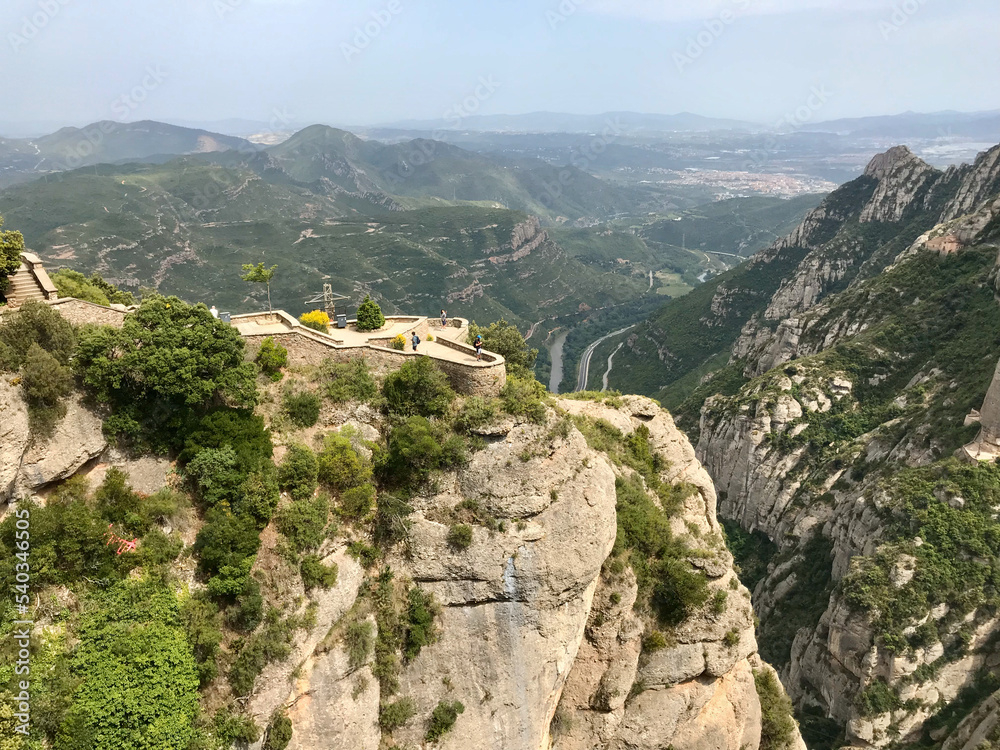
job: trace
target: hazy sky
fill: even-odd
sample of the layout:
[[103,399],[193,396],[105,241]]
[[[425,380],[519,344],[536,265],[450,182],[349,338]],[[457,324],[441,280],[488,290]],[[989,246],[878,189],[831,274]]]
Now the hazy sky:
[[230,118],[296,123],[371,124],[406,118],[439,118],[463,103],[480,114],[519,113],[541,110],[586,113],[620,110],[667,113],[685,111],[771,123],[807,102],[812,91],[824,92],[813,119],[917,111],[999,109],[1000,3],[994,0],[455,0],[2,0],[0,11],[0,65],[5,73],[1,122],[82,123],[102,119],[220,120]]

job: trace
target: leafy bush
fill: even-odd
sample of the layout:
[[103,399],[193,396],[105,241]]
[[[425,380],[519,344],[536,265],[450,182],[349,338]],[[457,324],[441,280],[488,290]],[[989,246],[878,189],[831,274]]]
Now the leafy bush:
[[306,445],[291,445],[278,471],[278,477],[279,487],[290,494],[292,498],[297,500],[311,497],[316,490],[318,479],[318,464],[315,454]]
[[303,557],[300,566],[300,572],[304,585],[307,590],[315,588],[330,588],[337,584],[338,568],[336,564],[327,565],[323,564],[320,557],[314,554],[308,554]]
[[196,537],[194,548],[199,557],[200,566],[203,571],[210,574],[219,573],[224,567],[238,568],[243,562],[256,554],[260,545],[257,527],[253,519],[247,516],[233,514],[222,508],[213,508],[205,515],[205,523]]
[[287,349],[274,341],[270,336],[263,340],[256,356],[255,361],[263,374],[275,381],[282,379],[281,369],[287,365],[288,357]]
[[366,620],[357,620],[349,624],[345,632],[345,646],[349,659],[349,667],[353,670],[359,669],[367,662],[372,650],[375,638],[372,624]]
[[321,376],[325,384],[326,396],[336,403],[351,401],[359,401],[366,402],[371,400],[378,394],[378,387],[363,358],[356,358],[344,363],[339,363],[328,360],[323,363],[321,370]]
[[390,547],[405,540],[409,531],[410,523],[408,516],[414,512],[414,508],[391,493],[381,492],[378,497],[373,535],[375,543],[382,547]]
[[212,601],[203,595],[195,595],[187,599],[181,606],[180,616],[185,628],[194,656],[198,671],[200,684],[203,686],[209,683],[217,674],[216,660],[220,650],[220,644],[222,639],[221,618],[218,608]]
[[[21,254],[26,247],[21,232],[6,230],[0,232],[0,294],[6,292],[9,283],[7,278],[17,271],[21,263]],[[3,218],[0,216],[0,227],[3,227]]]
[[483,426],[495,421],[499,414],[499,402],[495,399],[475,396],[467,399],[463,405],[455,421],[455,427],[457,431],[468,434]]
[[329,329],[330,321],[329,315],[325,311],[317,310],[302,314],[299,318],[299,322],[306,327],[324,333],[328,333]]
[[359,306],[356,314],[357,326],[357,330],[364,332],[377,330],[385,325],[385,318],[379,305],[367,295]]
[[752,592],[759,581],[766,575],[769,564],[778,551],[777,545],[758,529],[751,533],[745,532],[736,521],[720,520],[727,545],[737,565],[740,580]]
[[293,728],[291,720],[284,711],[278,710],[272,717],[267,733],[267,738],[262,747],[262,750],[285,750],[291,740],[293,732]]
[[449,435],[441,425],[433,423],[421,416],[413,416],[392,430],[389,437],[388,449],[382,458],[380,472],[386,483],[413,488],[425,481],[434,470],[451,468],[463,464],[467,458],[465,442],[459,436]]
[[301,428],[307,428],[316,424],[319,418],[321,403],[320,399],[316,394],[309,392],[294,393],[287,390],[283,397],[283,409],[293,424]]
[[455,524],[450,527],[447,537],[447,541],[449,545],[458,550],[464,550],[471,546],[473,538],[472,528],[466,524]]
[[62,365],[68,364],[77,346],[77,336],[71,324],[47,304],[36,300],[25,301],[15,314],[5,315],[0,324],[0,343],[3,352],[0,358],[0,365],[9,370],[16,370],[20,368],[32,346],[36,345],[53,356]]
[[36,343],[32,343],[25,356],[21,371],[22,384],[29,406],[46,407],[53,407],[73,390],[73,374],[69,367],[61,364],[54,356],[43,349]]
[[368,461],[357,452],[348,438],[333,432],[325,437],[322,450],[317,457],[319,482],[339,492],[367,483],[372,477],[372,468]]
[[229,445],[219,449],[203,449],[186,466],[186,476],[190,479],[197,495],[206,506],[211,507],[224,503],[229,503],[236,500],[238,490],[243,480],[243,474],[240,470],[236,453]]
[[536,424],[544,424],[546,417],[546,410],[542,400],[545,395],[545,388],[534,379],[521,379],[512,375],[507,381],[501,391],[500,398],[504,411],[512,415],[526,417]]
[[80,641],[72,658],[72,672],[85,678],[77,690],[55,745],[59,750],[76,749],[82,737],[100,738],[102,746],[174,750],[185,750],[194,733],[193,722],[198,710],[198,675],[193,655],[182,625],[178,603],[173,593],[159,583],[124,581],[92,598],[77,631]]
[[530,349],[516,327],[502,319],[485,328],[474,323],[470,323],[467,341],[471,346],[477,335],[482,335],[483,345],[486,350],[502,355],[505,359],[508,374],[521,379],[533,380],[532,372],[538,353],[538,349]]
[[408,603],[405,628],[404,655],[407,661],[411,661],[417,657],[423,647],[435,641],[437,633],[433,624],[437,609],[432,595],[417,586],[412,586],[408,592]]
[[368,515],[374,506],[376,494],[374,486],[370,484],[363,484],[343,491],[340,496],[340,513],[344,516],[354,519],[361,519]]
[[294,623],[281,620],[276,610],[268,613],[264,626],[246,641],[236,658],[229,672],[228,680],[235,695],[240,696],[248,695],[252,690],[256,679],[267,664],[284,659],[291,653],[290,643],[294,634]]
[[390,341],[390,347],[395,350],[400,351],[404,351],[406,344],[406,337],[402,334],[396,334]]
[[178,459],[183,463],[189,462],[196,457],[200,450],[230,448],[236,453],[236,467],[241,474],[249,474],[269,462],[273,454],[273,444],[262,417],[255,415],[251,410],[223,408],[213,411],[202,417],[188,435]]
[[278,511],[276,520],[278,529],[287,538],[294,549],[299,552],[317,548],[323,541],[329,513],[329,498],[322,493],[315,498],[311,497],[295,500]]
[[426,742],[435,742],[447,733],[452,730],[460,714],[464,713],[465,707],[461,702],[457,701],[450,702],[441,700],[433,711],[425,737]]
[[690,552],[684,544],[673,537],[668,516],[648,495],[639,480],[634,477],[621,477],[616,480],[618,530],[612,555],[617,556],[630,552],[628,559],[636,575],[641,597],[647,597],[652,608],[664,625],[677,625],[705,603],[709,595],[708,585],[704,575],[693,570],[685,558]]
[[381,729],[385,732],[390,733],[406,724],[412,718],[416,715],[416,707],[414,701],[408,697],[404,697],[392,703],[384,704],[380,707],[379,722]]
[[760,750],[788,750],[793,747],[796,726],[792,713],[792,704],[771,670],[754,670],[754,681],[761,708],[761,727]]
[[419,415],[427,417],[445,415],[456,395],[450,385],[447,377],[428,356],[406,361],[399,370],[389,375],[383,383],[382,390],[388,411],[403,416]]
[[106,281],[99,275],[94,273],[89,279],[79,272],[69,269],[63,269],[51,275],[51,279],[58,291],[60,297],[72,297],[105,306],[112,304],[135,305],[135,296],[130,292],[122,291]]
[[203,305],[189,306],[176,298],[153,295],[146,298],[138,310],[125,318],[123,328],[119,330],[107,327],[84,329],[73,365],[97,400],[110,404],[115,412],[106,423],[106,429],[136,444],[151,441],[159,445],[176,445],[193,416],[200,416],[216,402],[251,407],[257,402],[256,366],[244,361],[244,343],[237,329],[214,318]]
[[188,750],[229,750],[233,745],[244,746],[254,743],[260,738],[261,731],[252,717],[235,714],[230,709],[225,709],[216,713],[213,717],[211,727],[212,741],[210,745],[193,747]]

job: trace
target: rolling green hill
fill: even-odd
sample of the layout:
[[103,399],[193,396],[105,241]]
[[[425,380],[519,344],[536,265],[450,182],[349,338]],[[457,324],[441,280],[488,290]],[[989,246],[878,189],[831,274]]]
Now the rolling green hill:
[[199,159],[182,159],[163,165],[101,166],[42,180],[0,193],[0,215],[25,234],[29,247],[49,260],[49,266],[96,270],[125,288],[154,287],[235,311],[261,309],[264,292],[239,281],[240,264],[261,261],[280,265],[271,293],[275,305],[296,313],[306,310],[305,300],[329,281],[336,291],[358,298],[369,292],[391,309],[434,314],[443,306],[455,314],[490,320],[504,316],[524,326],[543,317],[576,313],[584,300],[592,308],[618,304],[649,292],[646,278],[633,276],[630,269],[602,269],[569,256],[527,215],[502,209],[468,205],[403,210],[388,196],[312,190],[281,179],[271,182],[252,171],[233,169]]
[[82,128],[68,127],[49,135],[34,139],[0,139],[0,188],[33,179],[39,175],[56,173],[96,164],[146,160],[153,158],[163,159],[179,155],[234,150],[250,153],[257,149],[245,139],[151,121],[128,123],[101,121]]

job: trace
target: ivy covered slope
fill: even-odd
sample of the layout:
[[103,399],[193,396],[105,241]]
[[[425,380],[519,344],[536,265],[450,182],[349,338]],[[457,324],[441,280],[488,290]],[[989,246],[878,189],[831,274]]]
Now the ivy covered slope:
[[[699,402],[680,409],[684,417],[697,416],[697,406],[709,393],[732,393],[742,382],[743,360],[749,360],[748,375],[761,374],[778,362],[796,332],[798,316],[822,300],[858,281],[876,276],[923,233],[941,223],[965,215],[998,188],[998,147],[980,157],[975,165],[965,165],[943,172],[930,167],[902,146],[875,157],[862,176],[833,192],[791,233],[742,265],[707,282],[679,301],[670,302],[642,325],[620,338],[626,345],[616,356],[610,380],[612,386],[657,397],[674,409],[693,393]],[[711,373],[719,373],[712,389],[698,389],[699,382]],[[612,351],[618,342],[607,343]]]
[[[143,750],[459,748],[663,748],[788,750],[801,747],[789,700],[757,650],[749,593],[738,581],[717,523],[713,485],[669,415],[648,399],[616,396],[555,401],[529,375],[535,354],[507,323],[483,329],[487,346],[505,355],[509,378],[499,398],[462,397],[429,358],[411,359],[398,370],[371,372],[362,360],[297,369],[287,367],[287,352],[271,340],[249,353],[237,333],[202,306],[151,294],[118,329],[71,326],[46,304],[34,303],[0,317],[0,486],[6,505],[0,528],[1,609],[0,747],[66,750]],[[21,741],[11,707],[16,645],[10,636],[19,605],[31,620],[31,736]],[[31,584],[18,583],[27,566]]]
[[[685,408],[701,407],[697,453],[714,479],[740,564],[753,572],[762,656],[779,668],[803,723],[803,734],[811,748],[876,747],[967,749],[992,747],[995,718],[986,701],[999,686],[995,645],[1000,634],[1000,526],[996,521],[1000,476],[995,463],[955,458],[980,430],[979,413],[1000,357],[1000,308],[997,285],[1000,242],[1000,146],[981,156],[972,170],[953,170],[937,180],[949,187],[941,224],[911,228],[857,268],[853,279],[838,291],[817,296],[827,265],[808,277],[801,268],[784,281],[764,313],[747,325],[732,352],[727,391],[708,397],[717,379],[709,379]],[[922,192],[911,177],[925,172],[897,151],[893,167],[876,159],[875,167],[912,176],[898,182],[895,200],[878,187],[865,210],[870,214],[916,211],[934,203],[934,190]],[[837,236],[853,231],[849,221]]]

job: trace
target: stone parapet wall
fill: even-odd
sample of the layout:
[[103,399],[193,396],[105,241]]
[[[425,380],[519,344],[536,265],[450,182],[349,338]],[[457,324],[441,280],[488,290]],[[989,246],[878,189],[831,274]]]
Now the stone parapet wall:
[[122,328],[126,314],[126,310],[120,310],[73,298],[64,298],[48,303],[73,325],[94,324]]
[[[291,330],[279,333],[244,335],[249,356],[254,357],[264,338],[270,338],[288,351],[288,364],[294,366],[318,366],[324,361],[346,362],[361,358],[375,375],[384,376],[398,369],[408,359],[426,355],[411,350],[401,351],[371,344],[359,347],[339,347],[315,338],[300,330]],[[503,358],[490,355],[493,361],[467,363],[455,362],[434,358],[435,364],[448,375],[449,379],[456,391],[465,395],[496,396],[506,383],[506,373]]]

